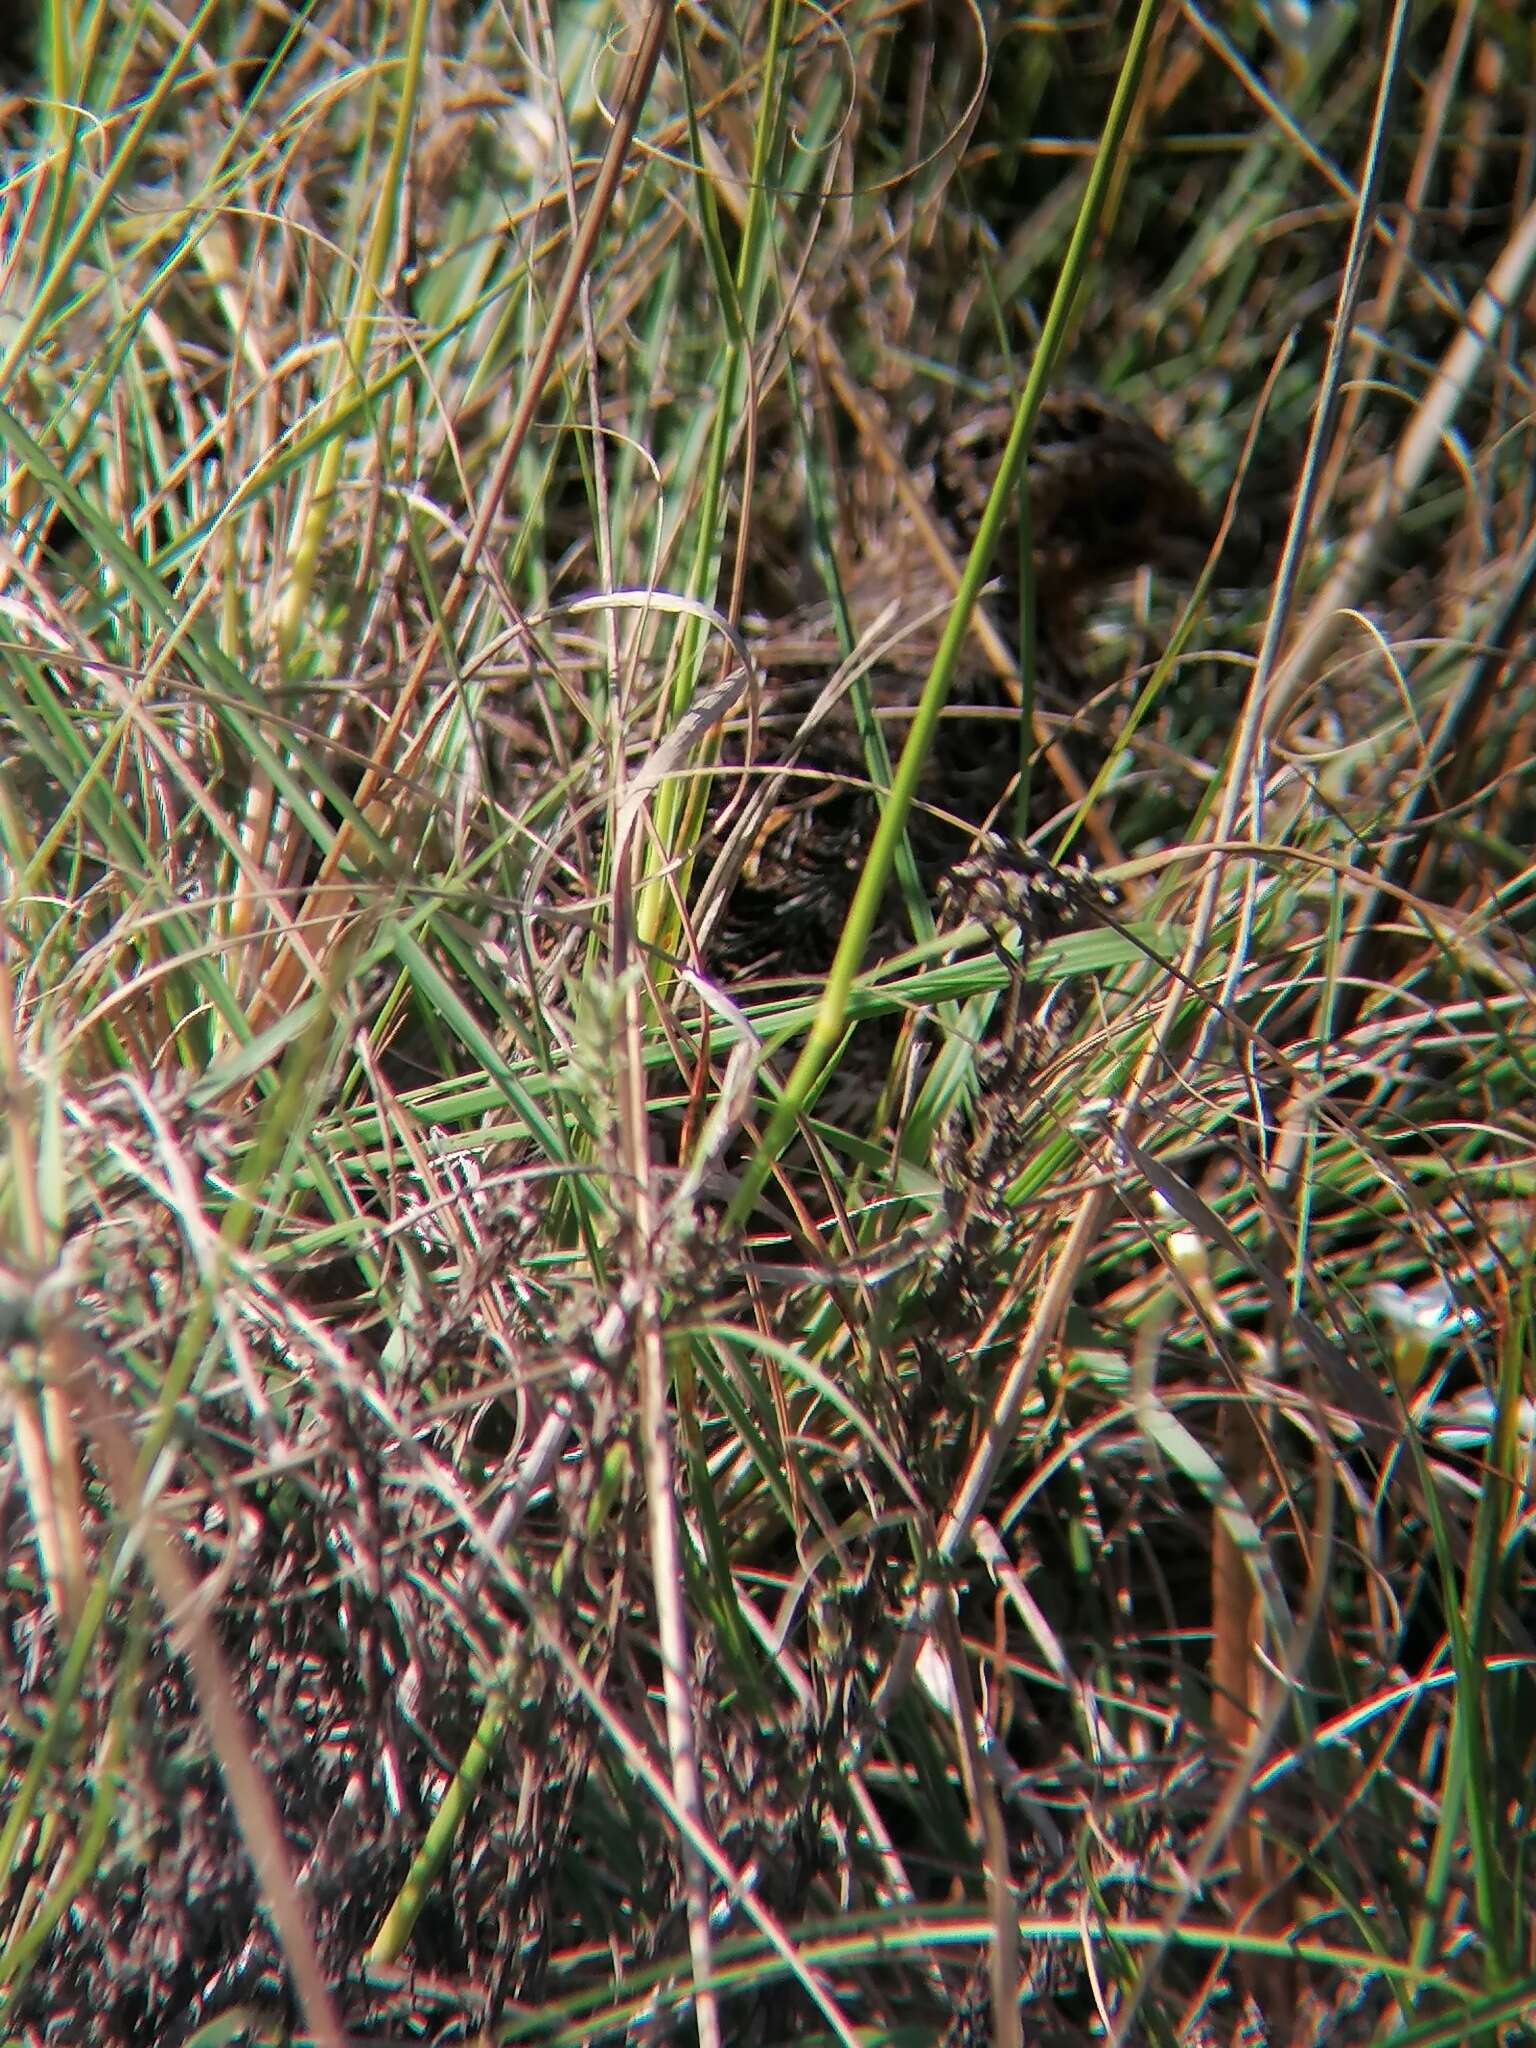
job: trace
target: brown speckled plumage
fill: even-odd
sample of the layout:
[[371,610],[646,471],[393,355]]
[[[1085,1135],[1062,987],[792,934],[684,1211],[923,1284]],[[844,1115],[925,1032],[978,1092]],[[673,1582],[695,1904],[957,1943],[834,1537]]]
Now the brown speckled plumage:
[[[813,607],[766,635],[759,654],[769,678],[759,726],[733,762],[752,789],[702,903],[711,952],[733,971],[817,971],[834,944],[877,812],[863,750],[840,678],[867,667],[871,696],[893,759],[905,738],[906,718],[926,677],[950,605],[951,587],[908,514],[900,512],[858,533],[844,592],[858,642],[852,664],[840,665],[830,606]],[[1078,637],[1083,609],[1097,591],[1145,563],[1185,579],[1196,572],[1214,540],[1215,523],[1166,443],[1133,415],[1084,391],[1068,390],[1048,397],[1037,419],[1027,471],[1037,609],[1039,682],[1059,697],[1080,688]],[[975,649],[962,660],[909,827],[921,874],[931,887],[963,856],[974,834],[994,822],[1018,762],[1018,711],[1004,682]],[[1011,400],[999,399],[940,422],[932,457],[919,468],[931,517],[954,559],[961,561],[984,507],[1012,415]],[[1010,521],[999,549],[988,599],[991,615],[1007,633],[1018,619],[1018,527]]]

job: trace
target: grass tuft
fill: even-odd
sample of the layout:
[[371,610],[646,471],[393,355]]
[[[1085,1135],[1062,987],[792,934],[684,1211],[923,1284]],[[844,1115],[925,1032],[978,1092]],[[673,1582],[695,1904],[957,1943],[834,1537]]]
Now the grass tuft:
[[[754,9],[137,6],[39,0],[29,37],[0,53],[0,1312],[5,1338],[0,1737],[0,2043],[721,2042],[1511,2045],[1536,2030],[1533,1657],[1532,698],[1530,54],[1507,8],[1234,10]],[[1077,389],[1155,428],[1211,519],[1205,564],[1072,580],[1037,429]],[[930,854],[995,747],[1023,765],[997,811],[1018,836]],[[964,437],[1007,394],[997,451]],[[1113,475],[1076,518],[1117,518]]]

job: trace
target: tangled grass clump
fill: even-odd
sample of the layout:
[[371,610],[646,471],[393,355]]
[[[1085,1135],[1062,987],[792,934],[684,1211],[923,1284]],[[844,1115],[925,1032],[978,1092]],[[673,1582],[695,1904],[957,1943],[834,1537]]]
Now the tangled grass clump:
[[[0,2040],[16,2044],[668,2039],[721,2043],[1518,2043],[1536,2016],[1532,1859],[1530,677],[1528,50],[1496,6],[1370,16],[1140,7],[1105,21],[945,9],[541,10],[40,6],[7,106],[0,282],[0,1043],[6,1450],[0,1469]],[[1061,467],[1108,420],[1145,462]]]

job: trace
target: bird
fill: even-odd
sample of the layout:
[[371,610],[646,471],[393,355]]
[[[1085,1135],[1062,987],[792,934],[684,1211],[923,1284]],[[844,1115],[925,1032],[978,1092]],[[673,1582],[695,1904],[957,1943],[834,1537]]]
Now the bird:
[[[715,773],[724,796],[710,840],[713,863],[700,894],[700,922],[711,957],[732,977],[819,972],[832,956],[878,815],[878,803],[847,685],[850,676],[865,667],[873,706],[894,758],[931,665],[953,592],[908,507],[898,506],[854,535],[843,595],[857,642],[851,662],[840,662],[832,605],[823,601],[776,622],[759,636],[757,658],[769,680],[755,715],[728,741]],[[1185,580],[1196,575],[1217,540],[1217,521],[1167,443],[1135,413],[1084,388],[1067,385],[1042,401],[1028,455],[1027,484],[1041,693],[1071,700],[1087,688],[1080,633],[1086,609],[1109,585],[1145,565]],[[995,827],[1019,761],[1018,706],[1004,680],[978,649],[963,656],[925,768],[908,832],[920,880],[931,895]],[[982,402],[951,401],[932,418],[929,452],[914,467],[929,519],[952,557],[964,557],[982,514],[1013,415],[1012,398],[998,391]],[[987,595],[991,615],[1007,623],[1019,618],[1020,531],[1016,516],[1005,526]]]

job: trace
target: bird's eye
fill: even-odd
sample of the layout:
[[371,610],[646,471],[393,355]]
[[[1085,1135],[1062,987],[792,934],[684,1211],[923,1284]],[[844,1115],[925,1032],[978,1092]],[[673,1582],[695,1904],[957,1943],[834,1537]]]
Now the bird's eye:
[[1124,531],[1140,523],[1145,505],[1145,494],[1138,484],[1128,479],[1107,486],[1098,494],[1097,509],[1106,526],[1113,530]]

